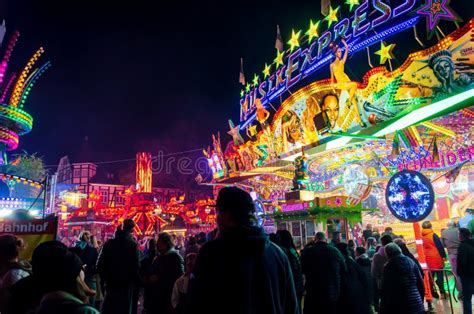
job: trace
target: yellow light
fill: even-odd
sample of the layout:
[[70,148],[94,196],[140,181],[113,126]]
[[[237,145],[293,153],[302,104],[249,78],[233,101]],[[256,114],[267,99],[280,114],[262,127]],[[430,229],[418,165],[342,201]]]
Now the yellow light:
[[299,47],[299,39],[301,32],[301,30],[297,32],[296,33],[293,29],[292,32],[291,38],[288,42],[288,43],[290,46],[290,52],[294,50],[294,48]]
[[281,53],[278,49],[277,51],[277,55],[275,59],[274,60],[274,61],[276,64],[277,69],[279,65],[283,65],[284,50],[283,52],[282,50]]
[[333,22],[338,22],[338,18],[337,15],[339,8],[338,6],[336,9],[332,9],[331,5],[329,8],[329,12],[325,19],[328,23],[328,27],[332,27],[331,26]]
[[314,24],[312,20],[310,20],[310,26],[307,32],[305,33],[308,37],[308,43],[311,43],[312,39],[319,37],[318,29],[320,22],[321,21],[318,21],[315,23]]

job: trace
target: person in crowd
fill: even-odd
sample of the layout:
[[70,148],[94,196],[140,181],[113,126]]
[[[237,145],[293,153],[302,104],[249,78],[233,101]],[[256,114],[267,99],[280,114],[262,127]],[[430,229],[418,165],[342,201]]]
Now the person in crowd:
[[280,238],[278,234],[276,233],[270,233],[269,236],[269,240],[273,243],[279,246],[280,244]]
[[199,251],[199,247],[200,248],[195,237],[194,236],[190,236],[192,237],[189,237],[187,247],[186,245],[185,256],[186,256],[191,253],[195,253],[196,255]]
[[403,255],[399,246],[394,243],[389,243],[384,247],[384,251],[388,259],[383,271],[383,280],[381,296],[380,314],[394,314],[403,313],[420,314],[425,313],[423,302],[424,294],[424,287],[423,278],[418,268],[411,259]]
[[380,240],[381,236],[377,227],[374,227],[373,229],[372,236],[376,241],[376,243],[380,243]]
[[473,237],[469,229],[465,228],[459,228],[459,235],[460,243],[457,254],[457,272],[462,284],[463,308],[463,314],[472,313],[472,296],[474,293],[474,240],[470,237]]
[[[432,273],[434,279],[436,276],[436,285],[437,285],[442,297],[446,299],[446,295],[444,287],[444,279],[443,272],[439,270],[444,269],[444,263],[446,259],[446,254],[442,243],[438,235],[434,233],[431,223],[428,221],[424,221],[422,224],[422,233],[423,247],[425,255],[428,268],[434,270],[430,272]],[[438,298],[440,297],[438,293],[435,290],[432,284],[432,293],[433,297]]]
[[182,235],[178,235],[176,239],[175,249],[180,255],[184,260],[185,256],[186,251],[184,238]]
[[335,246],[336,244],[341,242],[341,232],[337,231],[334,231],[332,235],[331,244],[331,245]]
[[303,277],[300,260],[300,256],[297,251],[294,242],[293,238],[291,234],[288,230],[278,230],[277,234],[279,238],[279,245],[288,258],[291,268],[294,282],[296,291],[297,298],[299,306],[301,307],[301,302],[303,295],[304,290]]
[[15,283],[31,274],[31,265],[25,261],[19,261],[19,254],[24,245],[22,240],[13,235],[7,234],[0,236],[0,313],[5,313],[7,308],[10,297],[10,289]]
[[[96,287],[95,304],[95,308],[100,310],[101,308],[104,297],[103,293],[102,284],[98,273],[97,270],[94,277],[96,282]],[[93,248],[95,248],[98,252],[101,250],[102,246],[102,241],[97,239],[97,236],[93,235],[91,235],[91,241],[90,241]],[[97,268],[95,264],[95,268]]]
[[409,250],[405,242],[402,238],[398,238],[394,240],[394,244],[395,243],[399,246],[401,250],[403,255],[411,259],[416,265],[419,269],[422,276],[424,276],[424,272],[422,267],[418,260],[415,257]]
[[392,238],[392,240],[398,237],[393,233],[393,228],[391,227],[386,227],[383,233],[382,232],[382,236],[386,235],[390,235]]
[[97,267],[102,280],[104,281],[105,291],[105,296],[102,308],[102,312],[106,314],[110,313],[117,314],[123,313],[127,314],[131,313],[133,306],[133,294],[139,281],[139,255],[136,242],[132,239],[132,232],[136,223],[131,219],[125,219],[121,227],[116,232],[115,238],[110,240],[105,243],[99,257]]
[[88,298],[93,295],[95,295],[95,291],[90,289],[85,282],[85,275],[82,269],[84,265],[79,257],[68,248],[55,245],[46,248],[43,253],[47,256],[46,260],[42,263],[38,265],[34,265],[34,273],[42,284],[44,293],[43,294],[39,306],[36,310],[36,314],[60,314],[64,313],[85,314],[98,314],[99,312],[93,307],[87,304]]
[[343,313],[366,314],[370,313],[369,283],[365,274],[358,264],[354,260],[350,255],[349,251],[348,244],[340,242],[334,246],[340,251],[344,258],[347,270],[343,286],[343,296],[342,301],[344,308]]
[[350,239],[347,243],[349,255],[351,258],[355,260],[355,251],[356,245],[354,240],[352,239]]
[[305,285],[306,293],[303,312],[307,314],[319,312],[324,313],[337,313],[343,309],[341,306],[342,288],[345,278],[347,270],[346,264],[343,255],[333,246],[328,244],[324,232],[317,232],[315,238],[315,243],[306,247],[301,254],[301,260],[302,270],[306,280]]
[[171,302],[173,308],[176,314],[181,314],[185,313],[186,299],[189,284],[189,280],[196,261],[197,255],[196,253],[191,253],[185,257],[185,273],[181,277],[177,279],[174,285],[172,293]]
[[299,313],[295,289],[289,261],[286,256],[278,246],[270,242],[263,229],[259,227],[255,212],[255,205],[249,193],[236,187],[224,187],[219,192],[216,202],[217,223],[220,234],[218,238],[205,244],[199,252],[190,282],[186,313],[206,313],[210,314],[221,313],[233,314],[238,313],[270,313],[274,314]]
[[366,242],[366,247],[365,247],[367,255],[370,259],[372,259],[376,252],[377,242],[374,237],[369,237]]
[[367,254],[366,249],[363,247],[357,247],[355,251],[356,258],[355,260],[363,272],[364,274],[367,285],[367,293],[369,300],[369,304],[373,304],[374,294],[374,283],[373,278],[371,274],[371,261]]
[[144,286],[143,293],[143,301],[144,305],[143,305],[145,309],[150,308],[153,301],[153,291],[151,283],[146,282],[153,274],[153,262],[157,255],[156,245],[156,241],[154,238],[150,238],[147,243],[145,253],[144,252],[145,258],[141,262],[139,272],[142,279],[143,285]]
[[362,235],[364,240],[364,243],[367,243],[368,239],[369,238],[373,236],[373,228],[372,224],[367,224],[366,227],[366,229],[364,230]]
[[184,272],[183,259],[175,249],[172,241],[172,237],[167,233],[159,233],[156,245],[158,255],[153,262],[153,270],[152,274],[147,281],[151,287],[151,299],[146,309],[147,313],[154,313],[173,314],[173,308],[171,304],[171,300],[174,283]]
[[[92,246],[91,237],[91,233],[88,231],[83,231],[80,236],[78,241],[76,242],[75,247],[71,249],[74,253],[78,255],[84,265],[85,277],[85,282],[92,290],[96,290],[97,288],[96,276],[97,272],[96,267],[98,256],[98,250]],[[89,298],[89,304],[95,307],[95,295]]]
[[380,298],[383,282],[383,272],[384,266],[388,259],[385,253],[384,247],[388,244],[393,242],[391,235],[387,234],[381,237],[381,243],[382,245],[374,256],[372,262],[371,269],[371,273],[376,282],[376,290],[374,294],[374,307],[377,312],[379,309],[379,296]]
[[448,253],[449,260],[451,267],[451,269],[455,277],[457,290],[462,294],[462,287],[459,278],[457,274],[457,252],[460,244],[459,235],[459,227],[454,221],[450,220],[447,224],[448,228],[442,231],[441,236],[442,242]]
[[48,274],[46,270],[48,269],[50,247],[57,246],[66,249],[68,248],[61,241],[48,241],[38,245],[33,251],[31,263],[32,265],[32,275],[22,278],[10,288],[10,298],[8,304],[8,309],[5,313],[15,314],[34,313],[36,309],[39,305],[44,291],[45,286],[44,281]]
[[200,246],[204,245],[206,243],[207,239],[206,233],[202,232],[200,232],[197,237],[197,244]]

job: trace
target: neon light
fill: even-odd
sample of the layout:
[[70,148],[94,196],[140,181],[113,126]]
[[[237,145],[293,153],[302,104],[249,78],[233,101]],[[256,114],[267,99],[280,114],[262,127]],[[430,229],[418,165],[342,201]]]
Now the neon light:
[[384,3],[380,0],[373,0],[373,3],[374,9],[382,13],[383,13],[383,15],[377,18],[372,21],[372,28],[374,28],[383,24],[389,20],[391,15],[391,10],[390,6]]
[[150,193],[152,190],[152,162],[151,153],[141,152],[136,154],[136,181],[138,188],[138,192],[145,192]]
[[300,46],[299,42],[299,38],[301,33],[301,30],[297,32],[296,33],[293,29],[292,32],[292,34],[290,39],[288,42],[288,43],[290,46],[290,52],[291,52],[296,48]]
[[37,80],[44,74],[47,69],[51,67],[51,64],[48,60],[48,62],[38,69],[36,73],[34,73],[31,79],[26,85],[20,98],[21,99],[20,106],[21,107],[23,107],[30,92]]
[[7,84],[3,90],[2,95],[0,99],[0,103],[3,103],[5,101],[7,94],[9,91],[15,80],[17,76],[16,73],[12,73],[9,79]]
[[0,86],[3,82],[3,81],[7,68],[9,59],[10,59],[13,50],[20,34],[17,30],[12,35],[4,55],[4,57],[0,65]]
[[319,33],[318,30],[320,22],[321,21],[318,21],[315,23],[314,24],[312,20],[310,20],[310,26],[307,32],[305,33],[308,37],[308,43],[312,43],[310,42],[315,38],[319,37]]

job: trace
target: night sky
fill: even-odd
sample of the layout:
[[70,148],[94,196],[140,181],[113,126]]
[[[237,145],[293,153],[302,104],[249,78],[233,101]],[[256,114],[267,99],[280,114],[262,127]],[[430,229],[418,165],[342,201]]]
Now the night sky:
[[[88,158],[93,161],[133,158],[138,150],[156,151],[161,148],[167,153],[204,147],[212,143],[210,136],[213,131],[227,131],[227,118],[237,122],[239,117],[239,92],[241,88],[238,82],[240,57],[244,57],[244,65],[247,81],[256,72],[261,73],[265,62],[271,63],[275,55],[274,49],[276,24],[280,24],[285,41],[289,39],[291,28],[307,29],[310,19],[320,19],[320,1],[195,1],[188,3],[176,1],[65,1],[1,0],[0,17],[6,19],[8,34],[16,29],[22,32],[9,69],[19,69],[39,46],[44,46],[46,53],[42,61],[50,60],[53,65],[35,86],[25,107],[35,118],[33,132],[21,138],[20,148],[44,157],[47,164],[56,164],[61,156],[69,155],[72,162],[83,161],[84,141],[88,139]],[[226,134],[222,134],[224,144],[229,138]],[[462,0],[466,4],[473,1]]]

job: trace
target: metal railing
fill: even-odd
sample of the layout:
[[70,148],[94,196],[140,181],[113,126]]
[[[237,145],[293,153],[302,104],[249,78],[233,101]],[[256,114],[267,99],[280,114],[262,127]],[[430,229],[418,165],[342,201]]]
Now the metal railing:
[[[453,301],[453,297],[456,302],[460,301],[456,297],[457,288],[458,280],[456,276],[453,271],[446,269],[434,269],[428,268],[424,270],[425,275],[428,274],[430,283],[434,287],[436,287],[436,282],[434,281],[433,274],[435,272],[442,272],[444,279],[444,288],[447,293],[449,297],[449,302],[451,314],[454,314]],[[449,290],[449,279],[450,277],[454,279],[455,283],[453,286],[452,291]],[[431,313],[433,311],[432,302],[432,297],[430,301],[427,298],[428,309]],[[428,294],[431,296],[431,293]],[[426,291],[425,294],[426,296]]]

